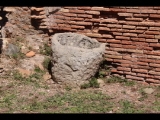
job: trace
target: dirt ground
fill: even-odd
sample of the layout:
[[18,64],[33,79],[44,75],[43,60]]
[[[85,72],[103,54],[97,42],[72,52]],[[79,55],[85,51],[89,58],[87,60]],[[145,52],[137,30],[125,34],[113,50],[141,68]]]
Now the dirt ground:
[[[121,107],[119,103],[123,100],[126,100],[130,102],[135,106],[136,110],[142,110],[147,113],[160,113],[160,87],[154,86],[149,86],[136,82],[135,85],[131,86],[126,86],[121,83],[106,83],[100,86],[100,88],[94,88],[80,89],[79,87],[75,88],[71,88],[68,86],[61,85],[54,83],[51,79],[45,80],[41,79],[40,78],[36,85],[31,82],[25,82],[22,80],[16,80],[12,78],[14,77],[8,76],[4,76],[0,78],[0,113],[30,113],[35,111],[33,110],[31,111],[26,108],[25,110],[24,107],[36,101],[37,102],[41,103],[41,102],[45,101],[46,98],[49,98],[56,95],[57,94],[66,94],[67,92],[74,93],[80,91],[84,91],[90,93],[90,91],[95,92],[100,92],[104,95],[106,95],[110,96],[110,102],[114,103],[114,108],[107,113],[123,113],[123,111],[120,111]],[[143,92],[143,88],[144,90],[146,88],[151,88],[153,89],[153,93],[149,94]],[[50,110],[51,111],[55,112],[55,108]]]

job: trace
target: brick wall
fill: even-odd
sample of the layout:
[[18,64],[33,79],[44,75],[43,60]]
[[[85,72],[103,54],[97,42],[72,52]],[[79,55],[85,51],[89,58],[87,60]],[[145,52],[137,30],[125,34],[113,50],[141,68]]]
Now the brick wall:
[[[69,32],[67,31],[73,32],[80,33],[90,37],[95,38],[100,42],[107,43],[105,56],[108,63],[112,65],[112,69],[111,70],[112,74],[123,76],[128,79],[140,81],[157,84],[160,84],[160,45],[159,41],[160,37],[160,7],[156,6],[157,7],[117,7],[119,6],[113,7],[90,7],[84,6],[86,7],[63,7],[57,12],[51,13],[47,16],[45,12],[43,7],[36,16],[44,16],[41,18],[39,18],[39,29],[48,29],[51,34],[58,32]],[[37,19],[33,14],[32,16],[33,19]],[[35,8],[31,9],[36,11]]]

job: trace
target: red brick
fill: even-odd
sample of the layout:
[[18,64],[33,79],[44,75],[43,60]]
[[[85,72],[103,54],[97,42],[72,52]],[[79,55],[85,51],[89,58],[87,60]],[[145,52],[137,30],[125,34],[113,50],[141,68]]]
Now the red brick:
[[142,65],[147,66],[148,66],[148,63],[144,62],[136,62],[135,64],[144,66]]
[[131,68],[136,69],[146,69],[146,70],[151,68],[149,66],[145,66],[137,65],[132,64],[131,67]]
[[[150,79],[149,78],[144,81],[154,83],[160,84],[160,80]],[[159,75],[158,77],[160,77]],[[159,85],[158,84],[158,86],[159,86]]]
[[93,15],[100,15],[100,12],[98,11],[85,11],[85,13]]
[[148,73],[152,75],[160,75],[160,72],[156,72],[152,70],[151,69]]
[[153,9],[157,9],[157,14],[160,10],[160,7],[156,6],[158,7],[153,7]]
[[131,68],[119,67],[117,67],[117,70],[124,71],[131,71]]
[[154,23],[155,28],[156,27],[160,27],[160,23]]
[[121,48],[110,48],[111,50],[116,51],[123,52],[127,52],[127,49]]
[[115,39],[109,40],[108,38],[107,42],[110,43],[121,43],[121,40],[113,40]]
[[54,21],[57,23],[64,23],[66,21],[57,19]]
[[131,60],[133,58],[129,55],[124,55],[122,58],[126,60]]
[[92,22],[80,22],[72,21],[67,22],[70,24],[81,25],[92,25]]
[[77,17],[88,18],[92,18],[92,15],[81,14],[77,14]]
[[160,55],[160,51],[144,51],[144,54],[151,55]]
[[112,35],[102,34],[102,37],[105,38],[113,38],[113,36]]
[[149,46],[154,47],[160,47],[160,44],[158,43],[150,43]]
[[85,6],[83,7],[77,7],[77,9],[84,10],[91,10],[91,7],[87,7]]
[[156,68],[154,69],[157,73],[157,71],[160,72],[160,68]]
[[74,32],[78,31],[76,29],[72,29],[69,27],[60,27],[59,30],[65,30]]
[[128,49],[136,49],[138,47],[131,45],[122,45],[123,48]]
[[132,64],[132,62],[127,60],[115,59],[112,61],[124,64],[128,64],[126,63],[131,64]]
[[114,38],[119,39],[130,40],[130,37],[117,36]]
[[104,27],[99,27],[99,30],[110,31],[110,28]]
[[112,55],[121,55],[121,54],[115,51],[112,51],[108,50],[104,52],[107,54]]
[[140,10],[138,9],[127,9],[127,12],[132,13],[140,13]]
[[136,76],[137,73],[130,72],[124,71],[124,74]]
[[150,14],[150,17],[153,18],[160,18],[160,15],[156,14]]
[[92,37],[102,37],[102,35],[101,34],[93,33],[86,33],[87,36]]
[[142,8],[141,13],[157,13],[157,10],[146,10],[148,9],[144,10]]
[[85,14],[85,11],[83,10],[74,10],[70,9],[69,12],[72,13],[80,13]]
[[143,47],[143,51],[144,50],[152,51],[154,49],[151,47]]
[[107,27],[107,24],[106,23],[104,24],[99,23],[99,26],[103,27]]
[[138,22],[130,21],[126,21],[125,24],[128,25],[134,25],[136,26],[140,23]]
[[126,16],[127,17],[128,16],[130,17],[134,14],[130,13],[118,13],[119,16]]
[[155,36],[153,35],[151,35],[139,34],[138,37],[151,38],[155,38]]
[[107,27],[114,28],[122,28],[122,25],[112,24],[108,24]]
[[137,60],[144,62],[151,63],[156,61],[152,59],[140,58]]
[[64,19],[65,17],[60,15],[56,15],[55,18],[58,19]]
[[133,33],[123,33],[123,36],[136,37],[137,37],[137,34]]
[[117,72],[117,69],[111,69],[111,72]]
[[155,60],[154,64],[155,63],[158,63],[159,65],[160,61],[160,60]]
[[103,19],[99,22],[104,23],[116,23],[119,22],[115,19]]
[[145,31],[145,34],[158,35],[160,34],[160,32],[158,31]]
[[112,63],[113,59],[109,58],[104,58],[108,61],[111,61]]
[[158,39],[146,39],[146,42],[153,43],[158,43]]
[[113,35],[118,35],[119,36],[123,34],[120,32],[112,32]]
[[129,32],[138,33],[144,33],[144,30],[129,30]]
[[147,58],[147,55],[146,55],[142,53],[132,53],[132,57],[135,58]]
[[85,27],[83,26],[71,25],[71,28],[81,29],[85,29]]
[[148,17],[150,15],[148,14],[133,14],[134,17]]
[[129,79],[138,80],[143,81],[144,79],[144,78],[132,76],[133,75],[126,75],[126,78]]
[[126,63],[120,65],[123,67],[130,67],[130,64],[124,64]]
[[149,27],[149,30],[156,30],[154,31],[158,30],[159,32],[160,28],[158,27]]
[[106,55],[107,58],[120,59],[122,59],[122,56],[120,55]]
[[121,32],[129,32],[131,30],[125,29],[117,29],[114,31]]
[[148,77],[150,75],[138,73],[137,72],[137,76],[140,77]]
[[117,28],[110,28],[110,32],[117,32]]
[[75,17],[77,17],[77,14],[71,13],[63,13],[64,16]]
[[70,27],[70,25],[62,24],[58,24],[59,27]]
[[148,70],[142,69],[132,69],[133,72],[144,73],[148,73]]
[[127,49],[127,52],[138,53],[143,53],[143,50],[131,49]]
[[148,29],[148,27],[136,27],[136,30],[144,30]]
[[160,64],[150,63],[149,66],[154,67],[160,67]]
[[156,39],[160,39],[160,35],[155,35],[155,37]]
[[122,45],[120,44],[109,44],[111,48],[112,47],[122,47]]
[[101,19],[97,19],[93,18],[91,19],[85,19],[84,21],[94,22],[98,22],[99,24],[100,20]]
[[115,12],[126,12],[126,9],[121,9],[123,8],[119,9],[121,8],[110,8],[110,11]]
[[145,41],[145,38],[131,38],[131,40],[136,41]]
[[144,26],[154,26],[155,24],[155,22],[139,22],[139,25]]
[[110,9],[109,8],[99,7],[92,7],[91,10],[98,11],[110,11]]
[[151,55],[147,55],[147,58],[156,59],[160,59],[160,57],[159,56]]
[[127,22],[123,20],[119,20],[118,23],[121,24],[125,24]]
[[98,39],[98,38],[96,39],[100,42],[106,43],[106,39]]
[[64,20],[70,20],[70,17],[64,17]]
[[125,18],[126,20],[131,21],[143,21],[143,18]]
[[133,42],[133,45],[140,46],[148,46],[148,43],[142,42]]
[[131,42],[133,41],[122,40],[122,44],[128,44],[128,45],[133,43]]
[[70,18],[70,20],[72,20],[75,21],[73,20],[78,21],[83,21],[85,19],[83,18]]
[[136,26],[124,25],[123,24],[123,28],[130,29],[135,29],[136,27]]

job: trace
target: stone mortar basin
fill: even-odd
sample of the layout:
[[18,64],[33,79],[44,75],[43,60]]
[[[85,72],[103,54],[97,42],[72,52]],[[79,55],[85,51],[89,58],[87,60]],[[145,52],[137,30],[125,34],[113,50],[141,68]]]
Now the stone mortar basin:
[[52,59],[51,61],[53,66],[51,70],[52,71],[52,75],[55,81],[60,82],[67,82],[79,84],[82,84],[83,82],[88,80],[95,75],[99,67],[100,63],[103,59],[103,55],[105,51],[105,43],[99,43],[96,39],[92,39],[84,35],[79,34],[75,33],[56,33],[52,38],[52,47],[51,45],[52,51]]

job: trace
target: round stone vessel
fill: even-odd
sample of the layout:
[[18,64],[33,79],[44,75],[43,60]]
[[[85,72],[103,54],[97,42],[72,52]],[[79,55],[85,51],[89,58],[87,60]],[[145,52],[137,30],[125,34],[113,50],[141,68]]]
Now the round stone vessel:
[[105,43],[99,43],[96,39],[92,39],[84,35],[79,34],[75,33],[70,33],[66,32],[68,33],[58,33],[53,36],[51,42],[52,40],[52,46],[51,44],[52,52],[52,58],[51,62],[53,66],[51,69],[54,80],[58,82],[76,82],[77,84],[80,83],[80,84],[94,76],[98,69],[101,61],[103,60],[103,55],[105,51]]

